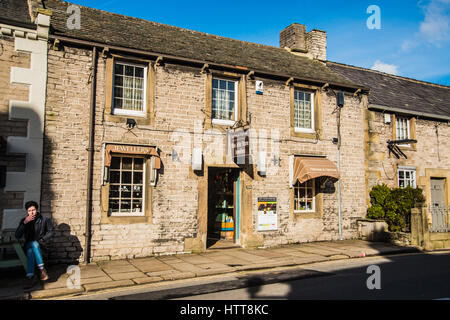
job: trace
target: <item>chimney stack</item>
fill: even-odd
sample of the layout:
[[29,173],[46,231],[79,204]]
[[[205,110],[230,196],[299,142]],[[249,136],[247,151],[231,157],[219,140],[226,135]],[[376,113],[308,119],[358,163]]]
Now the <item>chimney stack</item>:
[[307,33],[306,30],[306,26],[297,23],[293,23],[280,32],[280,47],[285,48],[294,54],[307,57],[311,59],[315,59],[323,61],[326,61],[327,33],[324,31],[314,29]]

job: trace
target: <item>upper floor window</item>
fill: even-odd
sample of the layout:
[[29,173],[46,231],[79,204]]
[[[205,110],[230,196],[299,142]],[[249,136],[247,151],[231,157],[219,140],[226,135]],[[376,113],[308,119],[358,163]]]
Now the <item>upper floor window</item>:
[[294,126],[296,132],[314,132],[314,94],[309,92],[305,92],[296,90],[294,92]]
[[237,81],[214,78],[212,80],[212,119],[213,123],[233,125],[237,119],[238,101],[238,90]]
[[146,66],[125,62],[114,61],[113,91],[113,114],[124,115],[144,116],[146,111],[146,80],[147,68]]
[[396,140],[403,140],[410,139],[410,131],[409,122],[408,118],[404,117],[397,116],[396,119]]

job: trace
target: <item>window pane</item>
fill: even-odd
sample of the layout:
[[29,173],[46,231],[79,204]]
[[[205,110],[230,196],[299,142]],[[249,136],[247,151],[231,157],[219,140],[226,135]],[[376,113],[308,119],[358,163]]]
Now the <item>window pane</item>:
[[133,212],[142,212],[142,201],[140,200],[133,200]]
[[121,195],[120,196],[122,200],[125,198],[129,198],[130,200],[131,196],[131,186],[129,185],[122,185],[121,190],[120,189],[121,193]]
[[142,199],[143,191],[143,186],[141,185],[134,185],[133,188],[133,198],[136,199]]
[[143,78],[144,76],[144,69],[140,67],[136,67],[135,70],[135,76],[139,78]]
[[143,158],[135,158],[134,161],[134,170],[143,170]]
[[212,82],[212,87],[214,88],[218,88],[218,80],[217,79],[213,79]]
[[130,76],[134,76],[134,67],[132,66],[125,66],[125,75]]
[[120,183],[120,172],[118,171],[111,171],[110,174],[110,183]]
[[114,85],[117,86],[123,86],[123,77],[119,75],[117,75],[115,76]]
[[130,172],[124,171],[126,172],[122,172],[122,183],[126,184],[130,184],[132,183],[131,179],[132,175],[131,172]]
[[132,163],[133,159],[132,158],[124,157],[122,159],[122,169],[127,170],[131,170],[132,168]]
[[110,200],[109,203],[109,207],[112,213],[113,212],[119,212],[119,200],[117,200],[113,199],[115,200]]
[[118,74],[123,74],[124,66],[120,64],[116,63],[115,66],[115,73]]
[[134,172],[133,175],[133,184],[142,184],[143,178],[143,173],[141,172]]
[[219,88],[225,90],[226,90],[226,82],[222,80],[219,80]]
[[117,98],[122,98],[123,96],[123,88],[121,87],[115,87],[114,90],[114,97]]
[[119,190],[120,186],[118,185],[110,185],[110,195],[109,193],[110,198],[119,198]]
[[112,157],[111,161],[111,165],[110,168],[113,169],[120,169],[120,159],[122,158],[116,157]]
[[115,98],[114,101],[114,108],[122,108],[123,104],[123,100],[120,98]]
[[131,200],[121,200],[120,209],[121,212],[131,212]]

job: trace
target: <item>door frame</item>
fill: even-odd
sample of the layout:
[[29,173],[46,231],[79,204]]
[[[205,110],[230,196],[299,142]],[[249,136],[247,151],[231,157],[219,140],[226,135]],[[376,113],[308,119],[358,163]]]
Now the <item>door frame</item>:
[[[206,203],[200,203],[200,196],[199,199],[199,205],[200,210],[206,210],[205,214],[202,216],[203,220],[199,225],[199,233],[204,235],[204,248],[207,249],[208,235],[209,202],[209,192],[210,188],[209,181],[210,168],[219,169],[230,169],[235,170],[237,175],[236,180],[233,184],[234,203],[235,203],[233,211],[234,229],[234,244],[241,245],[241,240],[240,238],[241,232],[240,228],[242,212],[242,191],[241,184],[242,170],[239,166],[231,164],[232,165],[217,165],[214,164],[210,165],[205,165],[205,175],[204,179],[206,183],[203,189],[206,191],[204,198]],[[200,225],[204,226],[204,230],[200,230]]]

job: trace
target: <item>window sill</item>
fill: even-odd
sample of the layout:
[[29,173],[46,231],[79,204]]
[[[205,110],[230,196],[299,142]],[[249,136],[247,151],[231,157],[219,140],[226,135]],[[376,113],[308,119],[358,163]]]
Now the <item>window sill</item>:
[[232,126],[238,121],[230,120],[213,119],[212,119],[212,125],[230,126]]
[[139,111],[135,111],[119,109],[115,109],[112,113],[112,115],[118,116],[129,117],[138,117],[145,118],[146,114],[145,112]]
[[316,140],[320,139],[320,137],[317,133],[313,131],[309,132],[299,132],[295,130],[295,129],[291,127],[291,136],[294,137],[307,139]]
[[297,133],[306,133],[313,134],[316,132],[312,129],[307,129],[294,127],[294,132]]
[[407,144],[409,145],[397,145],[397,147],[401,148],[401,150],[413,151],[417,151],[417,149],[415,145]]
[[318,212],[302,212],[294,211],[294,215],[296,219],[321,219],[322,217],[320,213]]
[[109,114],[105,114],[105,121],[118,123],[122,123],[126,124],[127,118],[131,118],[135,119],[137,124],[140,125],[150,125],[152,124],[152,120],[148,116],[135,116],[129,115]]
[[109,216],[105,213],[106,214],[102,214],[101,223],[102,224],[123,225],[127,224],[146,223],[151,223],[151,217],[147,215],[148,216]]
[[146,215],[143,213],[136,213],[132,214],[128,213],[115,213],[108,216],[113,218],[116,217],[143,217]]

